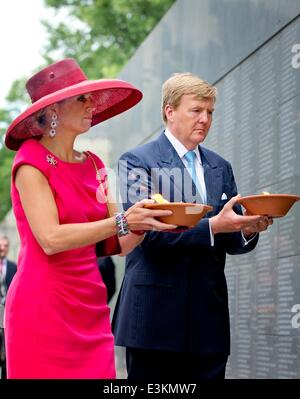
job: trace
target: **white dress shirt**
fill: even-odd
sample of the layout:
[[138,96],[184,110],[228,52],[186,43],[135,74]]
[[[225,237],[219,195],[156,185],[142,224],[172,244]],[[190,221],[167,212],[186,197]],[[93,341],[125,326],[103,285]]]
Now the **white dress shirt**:
[[1,263],[2,263],[0,273],[0,303],[2,303],[6,296],[6,290],[5,281],[7,270],[7,262],[6,258],[4,258]]
[[[188,163],[185,157],[185,154],[190,151],[166,128],[165,133],[166,136],[176,151],[178,155],[181,159],[185,166],[188,170],[191,175],[191,171],[189,167],[188,169]],[[195,162],[195,166],[197,178],[202,190],[202,192],[204,196],[203,200],[206,204],[207,200],[206,189],[204,177],[204,171],[201,158],[199,151],[199,147],[198,146],[192,151],[194,151],[196,155]]]
[[[189,173],[192,173],[188,167],[188,163],[184,156],[189,151],[171,132],[166,128],[164,133],[174,148],[186,168],[188,169]],[[202,193],[206,197],[202,199],[206,202],[207,198],[206,185],[205,187],[204,172],[202,162],[198,146],[193,150],[196,154],[195,165],[196,172],[199,183],[201,185]],[[210,238],[211,240],[211,246],[214,246],[214,235],[211,228],[210,221],[209,219]]]
[[1,263],[2,263],[1,265],[0,276],[0,280],[1,282],[5,280],[7,269],[7,262],[6,258],[4,258]]

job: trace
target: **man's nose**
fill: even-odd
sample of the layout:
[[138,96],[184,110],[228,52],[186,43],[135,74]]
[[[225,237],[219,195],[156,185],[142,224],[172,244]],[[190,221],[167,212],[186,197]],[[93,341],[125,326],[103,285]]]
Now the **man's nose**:
[[205,123],[205,125],[208,121],[208,112],[205,110],[204,110],[200,113],[199,117],[199,121],[202,123]]

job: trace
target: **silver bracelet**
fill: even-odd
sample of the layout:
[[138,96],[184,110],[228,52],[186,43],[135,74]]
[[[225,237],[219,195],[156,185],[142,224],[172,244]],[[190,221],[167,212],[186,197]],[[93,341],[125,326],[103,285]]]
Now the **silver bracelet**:
[[127,219],[125,215],[125,211],[123,211],[119,213],[115,213],[115,221],[117,229],[117,235],[120,237],[127,235],[131,232],[130,231]]

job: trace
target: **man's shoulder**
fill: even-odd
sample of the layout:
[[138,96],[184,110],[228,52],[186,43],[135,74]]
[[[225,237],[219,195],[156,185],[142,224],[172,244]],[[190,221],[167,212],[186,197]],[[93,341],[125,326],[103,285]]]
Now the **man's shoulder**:
[[137,157],[138,158],[143,157],[143,158],[148,155],[153,158],[153,155],[157,153],[158,145],[158,138],[155,139],[148,142],[137,146],[125,152],[121,155],[120,159],[125,159],[133,157]]
[[202,154],[205,156],[208,161],[209,161],[213,160],[217,165],[221,166],[223,165],[230,166],[230,162],[228,161],[219,154],[201,145],[200,147],[201,149]]

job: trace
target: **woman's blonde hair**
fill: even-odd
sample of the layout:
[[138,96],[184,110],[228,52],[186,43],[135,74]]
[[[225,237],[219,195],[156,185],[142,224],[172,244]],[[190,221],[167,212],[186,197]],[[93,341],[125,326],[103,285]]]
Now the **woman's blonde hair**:
[[207,82],[201,79],[197,76],[191,73],[175,73],[168,79],[164,83],[162,87],[162,116],[165,123],[167,122],[167,120],[164,109],[167,104],[171,105],[175,109],[179,106],[181,99],[183,95],[194,95],[197,100],[210,99],[216,100],[217,92],[217,88],[211,85]]

